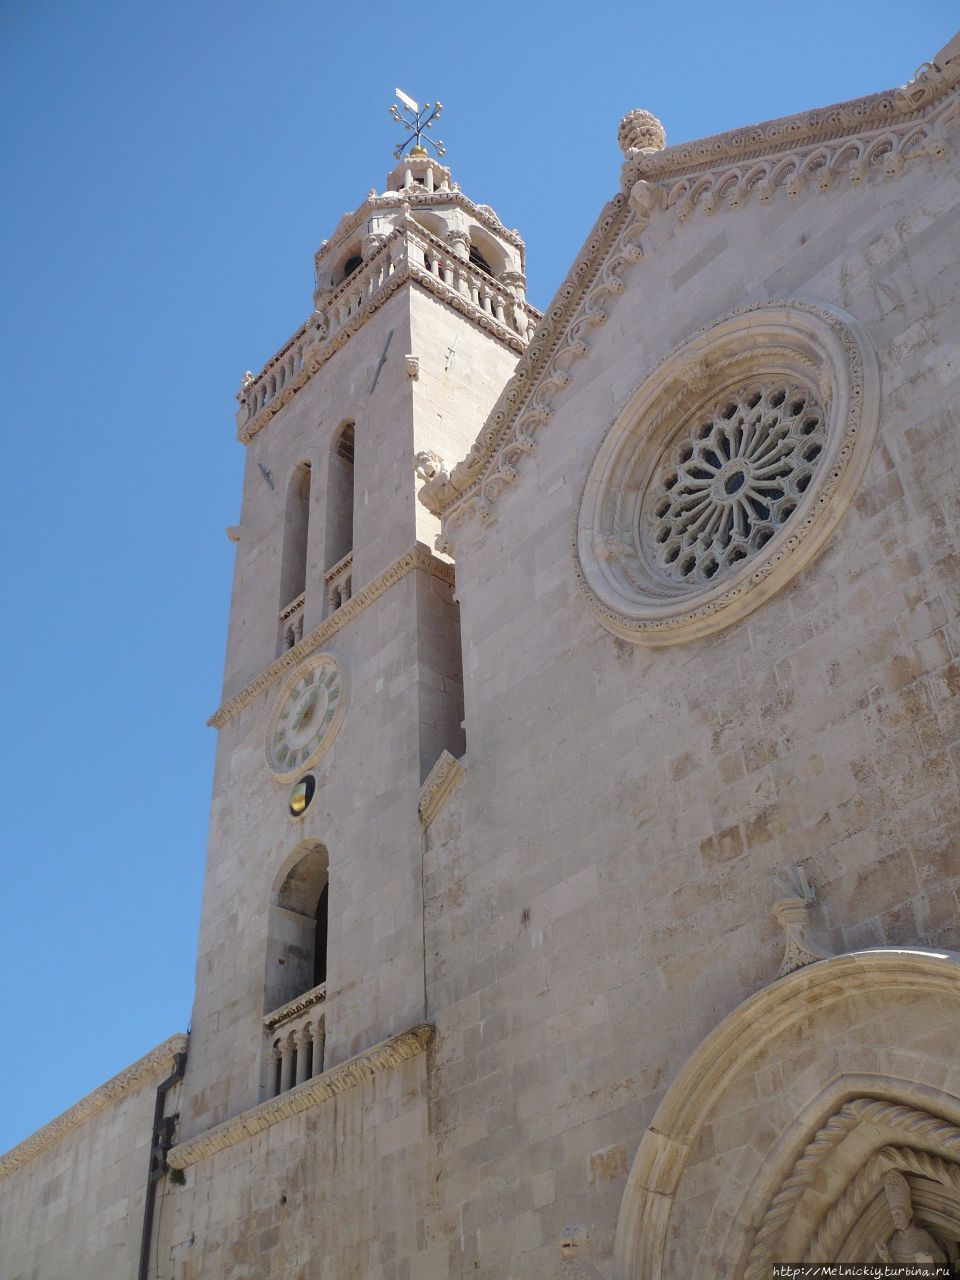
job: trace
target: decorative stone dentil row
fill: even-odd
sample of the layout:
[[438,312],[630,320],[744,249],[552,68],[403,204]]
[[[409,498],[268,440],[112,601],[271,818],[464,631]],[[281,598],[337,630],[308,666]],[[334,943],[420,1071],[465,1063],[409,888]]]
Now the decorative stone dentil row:
[[321,983],[264,1016],[262,1020],[265,1028],[271,1030],[293,1019],[316,1005],[326,1002],[326,983]]

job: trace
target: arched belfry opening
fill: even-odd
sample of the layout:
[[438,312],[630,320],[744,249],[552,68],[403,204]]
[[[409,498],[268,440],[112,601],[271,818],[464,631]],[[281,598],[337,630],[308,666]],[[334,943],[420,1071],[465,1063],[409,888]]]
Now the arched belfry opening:
[[328,854],[325,846],[317,841],[306,841],[297,847],[286,861],[275,883],[269,913],[264,1010],[267,1014],[326,981],[329,905],[328,882]]
[[471,244],[469,251],[469,260],[470,264],[492,277],[494,273],[487,259],[476,246]]
[[349,599],[352,593],[352,558],[354,542],[355,475],[356,428],[353,419],[347,419],[339,426],[332,439],[328,464],[328,476],[326,510],[325,567],[325,613],[333,612]]
[[265,1034],[262,1085],[265,1096],[274,1097],[322,1073],[324,1064],[328,921],[329,917],[328,852],[321,842],[307,840],[298,845],[286,859],[275,880],[269,910],[264,1005]]
[[288,484],[285,502],[280,581],[280,652],[290,648],[302,638],[303,598],[306,588],[309,545],[309,526],[312,471],[309,461],[302,461],[295,469]]
[[493,236],[477,225],[472,225],[469,229],[469,248],[468,253],[470,264],[493,278],[499,277],[507,268],[509,264],[503,248]]

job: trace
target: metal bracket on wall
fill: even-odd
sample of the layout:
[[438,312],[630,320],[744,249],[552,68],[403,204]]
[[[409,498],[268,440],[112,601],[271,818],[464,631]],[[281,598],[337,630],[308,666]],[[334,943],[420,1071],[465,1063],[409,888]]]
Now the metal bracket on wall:
[[375,389],[381,370],[386,360],[389,346],[393,336],[394,331],[390,329],[383,350],[374,375],[370,390],[371,395]]

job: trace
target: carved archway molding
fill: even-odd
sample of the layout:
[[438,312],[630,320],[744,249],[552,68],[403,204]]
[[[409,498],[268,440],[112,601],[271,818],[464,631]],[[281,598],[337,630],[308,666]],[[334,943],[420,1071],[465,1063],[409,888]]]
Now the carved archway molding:
[[[957,1193],[957,1209],[960,1204],[960,1129],[934,1114],[881,1099],[860,1096],[845,1103],[815,1134],[768,1205],[751,1250],[744,1280],[768,1280],[773,1263],[785,1257],[784,1251],[801,1253],[794,1241],[784,1241],[792,1219],[834,1154],[861,1124],[896,1132],[900,1141],[882,1146],[852,1171],[841,1193],[807,1237],[801,1260],[809,1264],[825,1264],[843,1260],[858,1260],[855,1251],[840,1259],[840,1251],[872,1202],[882,1193],[884,1175],[891,1169],[937,1183]],[[878,1239],[890,1235],[889,1225],[886,1232],[879,1231]],[[862,1240],[853,1249],[863,1248]]]
[[[624,1193],[614,1247],[614,1280],[664,1280],[663,1263],[671,1209],[692,1147],[724,1088],[766,1045],[817,1009],[862,995],[907,994],[948,995],[960,1000],[960,954],[916,948],[878,948],[839,956],[807,966],[771,984],[736,1008],[702,1041],[669,1088],[638,1148]],[[908,1086],[900,1097],[920,1110],[934,1099],[920,1088]],[[851,1098],[850,1082],[837,1082],[835,1111]],[[858,1077],[856,1093],[872,1093],[869,1079]],[[890,1082],[877,1079],[874,1086],[882,1096]],[[933,1152],[948,1159],[953,1150]],[[790,1168],[782,1169],[779,1187]]]

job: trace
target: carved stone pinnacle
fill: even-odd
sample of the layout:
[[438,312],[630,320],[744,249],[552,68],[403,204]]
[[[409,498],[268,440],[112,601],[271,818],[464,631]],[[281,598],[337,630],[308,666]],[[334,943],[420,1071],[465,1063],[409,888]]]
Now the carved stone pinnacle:
[[621,120],[618,130],[618,143],[626,158],[636,151],[658,151],[664,149],[666,142],[665,130],[660,120],[647,110],[636,109],[627,113]]

